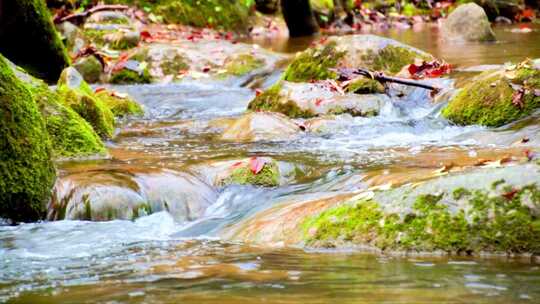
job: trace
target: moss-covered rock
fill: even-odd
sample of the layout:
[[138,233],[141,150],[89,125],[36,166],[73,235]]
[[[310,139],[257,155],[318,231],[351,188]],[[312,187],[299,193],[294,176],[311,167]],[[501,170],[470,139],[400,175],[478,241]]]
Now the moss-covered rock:
[[264,60],[260,58],[256,58],[256,57],[250,54],[241,54],[236,56],[229,59],[226,63],[224,67],[226,74],[237,76],[241,76],[246,74],[263,66],[264,66]]
[[245,114],[226,127],[221,137],[222,140],[238,142],[271,141],[284,141],[296,137],[301,131],[300,127],[287,117],[278,113],[264,112],[252,112]]
[[141,116],[144,112],[140,105],[129,96],[120,96],[109,91],[104,90],[99,92],[95,94],[112,112],[116,117],[122,117],[130,115]]
[[[527,61],[509,70],[504,70],[485,72],[468,84],[454,97],[450,101],[448,105],[442,112],[443,116],[456,124],[465,125],[476,124],[493,127],[500,126],[511,122],[528,115],[540,107],[540,97],[538,93],[540,89],[540,71],[532,61]],[[523,96],[514,101],[514,97],[519,89],[523,90]]]
[[[418,191],[408,191],[392,190],[375,194],[374,198],[347,203],[330,209],[305,221],[303,227],[308,244],[316,246],[338,246],[342,244],[361,244],[385,250],[416,251],[445,251],[451,253],[479,253],[483,252],[506,253],[537,253],[540,248],[540,220],[538,211],[540,207],[540,190],[535,182],[521,185],[500,180],[493,182],[491,186],[466,189],[458,185],[465,184],[466,179],[460,182],[455,178],[448,184],[457,187],[431,194],[418,194],[432,187],[436,182]],[[511,173],[511,179],[520,179],[518,170]],[[506,176],[500,170],[498,176]],[[521,169],[531,170],[530,166]]]
[[119,30],[111,29],[113,30],[103,29],[84,29],[84,35],[99,47],[107,47],[114,50],[127,50],[135,47],[139,45],[140,39],[140,34],[138,31],[131,29]]
[[24,67],[28,71],[33,75],[51,82],[56,81],[63,68],[69,65],[70,61],[65,48],[60,37],[56,31],[52,22],[52,18],[45,4],[45,0],[18,0],[16,1],[4,1],[0,2],[0,10],[1,14],[0,23],[0,52],[20,66]]
[[347,86],[346,91],[349,92],[359,94],[371,94],[384,93],[385,89],[383,85],[378,81],[362,77],[360,77],[353,81]]
[[153,14],[163,19],[166,23],[190,25],[197,27],[210,27],[223,30],[246,31],[249,25],[249,16],[251,8],[250,1],[222,0],[183,0],[183,1],[169,0],[106,0],[110,3],[131,3],[147,9]]
[[311,117],[316,116],[312,111],[308,110],[301,109],[295,102],[291,100],[287,100],[287,98],[281,94],[282,84],[283,83],[279,82],[274,85],[258,96],[254,97],[256,98],[250,102],[248,106],[248,110],[257,111],[267,111],[280,113],[284,114],[289,117],[294,118],[307,118]]
[[0,55],[0,185],[0,217],[10,219],[14,221],[33,221],[43,218],[47,201],[50,196],[50,191],[54,182],[56,173],[51,159],[52,155],[51,143],[43,120],[31,92],[26,85],[17,79],[4,57]]
[[91,124],[97,134],[105,138],[110,138],[113,134],[115,121],[113,113],[111,111],[105,103],[95,96],[92,90],[82,77],[74,68],[70,67],[63,71],[58,83],[57,91],[66,105],[70,106],[74,110],[82,117]]
[[314,80],[318,80],[333,79],[337,78],[337,74],[330,69],[336,68],[339,62],[346,54],[346,52],[337,50],[337,44],[334,40],[318,48],[311,48],[298,54],[294,60],[292,61],[284,72],[283,79],[292,82],[306,82]]
[[101,63],[95,56],[91,55],[91,56],[82,57],[75,62],[73,66],[82,76],[86,82],[91,83],[95,83],[99,81],[103,70],[103,67]]
[[109,82],[115,84],[146,84],[152,82],[152,78],[147,67],[143,67],[140,71],[135,71],[131,69],[125,68],[118,71],[113,72],[110,76]]
[[246,185],[246,184],[270,187],[278,186],[280,178],[279,166],[276,161],[270,160],[265,163],[261,171],[256,174],[250,169],[249,162],[239,164],[236,168],[232,170],[230,174],[227,178],[223,180],[222,184],[225,185],[233,184]]

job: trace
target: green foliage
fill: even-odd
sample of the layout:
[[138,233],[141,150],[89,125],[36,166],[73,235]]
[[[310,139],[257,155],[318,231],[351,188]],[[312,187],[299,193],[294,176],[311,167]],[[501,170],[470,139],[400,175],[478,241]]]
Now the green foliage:
[[0,51],[17,64],[23,67],[33,75],[51,82],[56,81],[63,68],[70,64],[70,59],[59,35],[56,31],[52,22],[52,18],[45,4],[45,0],[19,0],[15,1],[2,1],[2,15],[0,19]]
[[540,219],[532,208],[540,208],[540,191],[535,183],[518,189],[506,186],[504,195],[489,195],[487,191],[476,190],[472,191],[461,188],[455,189],[452,195],[465,203],[458,210],[450,212],[446,204],[440,202],[445,195],[421,195],[417,197],[411,212],[401,217],[396,214],[384,212],[378,203],[372,200],[364,200],[335,207],[305,221],[303,227],[308,244],[321,246],[331,246],[338,242],[347,242],[372,246],[385,249],[429,251],[440,250],[457,253],[462,252],[479,252],[532,253],[540,251]]
[[45,212],[45,208],[56,174],[52,160],[52,149],[50,140],[46,131],[45,124],[31,93],[24,83],[17,79],[4,57],[0,55],[0,152],[0,203],[0,217],[7,218],[17,221],[34,221],[42,218]]
[[337,67],[338,62],[346,55],[346,51],[338,51],[336,48],[336,42],[331,42],[319,48],[312,48],[300,53],[287,68],[284,73],[283,78],[285,80],[293,82],[308,82],[312,80],[336,79],[337,74],[329,69]]
[[152,79],[150,73],[146,67],[141,73],[127,69],[123,69],[119,71],[112,74],[110,79],[110,83],[117,84],[140,84],[151,83]]
[[306,110],[301,109],[296,103],[280,95],[280,93],[283,85],[279,82],[274,85],[258,96],[254,97],[256,98],[250,102],[248,106],[248,110],[257,111],[265,111],[276,112],[284,114],[292,118],[307,118],[315,116],[313,112]]

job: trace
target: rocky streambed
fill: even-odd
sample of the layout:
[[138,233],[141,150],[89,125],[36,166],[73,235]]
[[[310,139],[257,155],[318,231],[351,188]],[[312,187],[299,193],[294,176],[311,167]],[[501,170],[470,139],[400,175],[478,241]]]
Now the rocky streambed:
[[[128,69],[128,82],[154,82],[141,84],[97,84],[78,93],[90,99],[104,89],[122,100],[125,93],[138,102],[143,113],[114,114],[114,125],[97,132],[99,124],[84,117],[103,141],[105,149],[84,158],[58,157],[58,173],[45,222],[0,227],[0,252],[5,262],[0,267],[0,299],[13,303],[99,303],[112,300],[128,303],[183,301],[188,303],[253,301],[325,303],[331,300],[417,303],[435,301],[488,303],[533,302],[540,297],[538,264],[539,238],[540,126],[534,77],[520,71],[538,71],[537,61],[522,61],[540,54],[532,45],[518,48],[503,39],[499,45],[475,43],[460,45],[463,61],[435,40],[420,42],[412,29],[401,33],[378,33],[401,38],[418,49],[380,36],[361,35],[331,38],[297,56],[271,52],[250,44],[181,37],[175,42],[152,41],[132,49],[119,68],[96,75],[99,80],[113,83],[114,74]],[[487,86],[519,85],[529,92],[522,107],[510,104],[511,118],[482,126],[483,118],[467,124],[442,110],[458,96],[456,88],[464,88],[490,64],[501,64],[509,58],[519,66],[489,66],[500,72]],[[441,89],[436,95],[424,89],[391,84],[386,88],[364,81],[351,91],[339,85],[332,68],[364,65],[397,76],[418,58],[428,61],[441,58],[458,67],[452,73],[422,80]],[[61,95],[66,86],[77,92],[72,76],[52,89]],[[499,38],[513,28],[494,29]],[[528,39],[537,44],[540,38],[533,30]],[[89,76],[79,69],[88,82]]]

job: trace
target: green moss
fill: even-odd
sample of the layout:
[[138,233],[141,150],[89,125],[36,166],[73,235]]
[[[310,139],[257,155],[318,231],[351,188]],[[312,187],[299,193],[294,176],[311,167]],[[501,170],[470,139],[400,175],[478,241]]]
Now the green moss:
[[[185,60],[181,55],[177,54],[176,54],[173,59],[166,59],[161,62],[160,66],[162,71],[164,75],[178,75],[180,71],[189,69],[189,65],[185,62]],[[141,59],[143,60],[139,60],[139,61],[143,61],[146,59]],[[141,58],[147,58],[143,54],[144,57]]]
[[185,0],[181,1],[171,0],[106,0],[110,3],[119,3],[123,4],[128,3],[135,4],[160,17],[167,23],[191,25],[197,27],[210,27],[223,30],[246,31],[249,25],[249,18],[251,5],[247,5],[250,1],[222,0]]
[[428,60],[432,59],[428,56],[420,54],[410,49],[404,47],[389,45],[376,52],[371,49],[368,50],[366,54],[362,56],[362,59],[368,68],[377,71],[382,71],[391,74],[395,74],[401,71],[404,66],[414,63],[416,58],[424,60]]
[[274,85],[258,96],[254,97],[256,98],[250,102],[248,106],[248,110],[257,111],[265,111],[278,112],[286,115],[292,118],[308,118],[316,116],[312,111],[308,110],[304,110],[299,107],[296,103],[280,95],[282,84],[278,82]]
[[471,191],[460,188],[453,191],[453,195],[466,200],[466,204],[451,213],[441,200],[446,195],[419,195],[412,208],[412,212],[404,216],[384,212],[378,203],[372,200],[365,200],[332,208],[306,220],[302,226],[305,232],[305,238],[308,244],[318,246],[331,246],[338,242],[347,242],[373,246],[382,249],[431,251],[440,250],[456,253],[463,252],[469,253],[474,252],[534,253],[540,251],[540,217],[529,207],[531,203],[538,208],[540,204],[540,191],[535,183],[518,189],[508,188],[516,193],[512,198],[506,195],[491,195],[481,190]]
[[112,95],[111,92],[105,91],[101,91],[96,94],[96,97],[100,99],[112,112],[116,117],[123,117],[129,115],[140,115],[144,114],[144,113],[140,105],[135,101],[129,97],[122,98]]
[[227,185],[230,184],[238,184],[243,185],[247,184],[271,187],[278,186],[279,182],[280,175],[279,168],[276,162],[272,161],[273,162],[266,163],[261,171],[257,174],[253,173],[248,166],[240,167],[233,170],[231,174],[228,178],[223,181],[223,184]]
[[90,124],[98,135],[105,138],[109,138],[112,137],[114,129],[114,116],[110,109],[99,99],[83,90],[72,89],[65,85],[62,84],[58,86],[57,91],[60,96],[67,106],[71,107],[76,112]]
[[363,77],[359,77],[359,78],[350,83],[347,87],[345,91],[358,94],[371,94],[384,93],[385,89],[383,85],[379,82],[375,80]]
[[116,30],[104,30],[88,29],[84,29],[84,36],[91,40],[95,44],[100,47],[107,46],[114,50],[127,50],[135,47],[138,45],[138,41],[133,39],[129,39],[124,35],[128,35],[126,33]]
[[2,1],[2,16],[0,19],[0,52],[4,55],[12,60],[17,64],[23,67],[33,75],[51,82],[56,81],[63,68],[69,65],[70,61],[66,50],[59,35],[56,31],[52,22],[52,18],[43,0],[18,0],[16,1]]
[[45,212],[45,207],[50,195],[56,174],[52,160],[52,149],[50,140],[46,131],[45,124],[31,93],[25,84],[17,79],[4,57],[0,55],[0,184],[0,217],[12,219],[14,221],[34,221],[42,218]]
[[90,125],[70,107],[66,106],[57,92],[52,91],[44,85],[34,87],[31,89],[42,114],[45,120],[47,131],[51,139],[53,146],[55,157],[67,157],[91,155],[104,153],[105,149],[102,141]]
[[100,61],[94,56],[90,56],[79,59],[73,66],[83,77],[86,82],[93,83],[98,82],[102,73],[103,67]]
[[[512,99],[514,92],[509,80],[505,77],[503,72],[498,71],[496,72],[486,72],[482,74],[475,80],[468,84],[451,100],[446,108],[442,112],[443,116],[456,124],[463,125],[477,124],[486,126],[495,127],[506,124],[528,115],[540,107],[540,97],[534,95],[534,91],[529,90],[522,99],[523,105],[522,107],[513,104]],[[517,78],[512,81],[516,82],[519,81],[526,83],[530,81],[533,83],[540,78]],[[517,71],[517,75],[522,75],[524,71]]]
[[112,74],[110,79],[110,83],[117,84],[141,84],[150,83],[152,80],[151,76],[147,68],[146,68],[140,73],[127,69],[123,69],[119,71]]
[[227,62],[225,66],[226,74],[238,76],[241,76],[261,67],[264,65],[264,60],[255,58],[252,54],[240,54],[232,59],[231,61]]
[[314,80],[336,79],[337,75],[335,72],[330,70],[337,67],[337,65],[342,58],[346,55],[346,51],[338,51],[336,48],[336,42],[330,42],[322,47],[309,49],[299,54],[287,68],[284,73],[283,78],[285,80],[293,82],[308,82]]

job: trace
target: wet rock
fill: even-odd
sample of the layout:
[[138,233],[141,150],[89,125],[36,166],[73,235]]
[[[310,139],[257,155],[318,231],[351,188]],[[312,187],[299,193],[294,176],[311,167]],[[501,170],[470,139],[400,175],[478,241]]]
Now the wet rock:
[[0,52],[11,60],[16,64],[24,68],[33,75],[51,82],[56,81],[63,68],[70,64],[69,57],[59,35],[56,31],[52,22],[52,18],[43,0],[21,0],[19,1],[1,1],[0,6],[1,17],[0,20]]
[[448,105],[441,113],[444,117],[457,124],[463,125],[478,124],[493,127],[497,127],[511,122],[531,114],[540,107],[540,65],[538,60],[528,60],[517,65],[510,66],[505,69],[485,72],[463,87],[461,91],[451,99]]
[[64,43],[70,55],[74,56],[88,44],[88,42],[82,30],[78,27],[73,24],[69,22],[64,22],[57,25],[57,29],[61,34],[64,38]]
[[100,11],[102,12],[97,12],[93,14],[88,18],[87,17],[86,23],[111,24],[120,24],[127,25],[131,24],[131,21],[129,17],[122,13],[117,11]]
[[496,40],[495,36],[485,12],[481,7],[474,3],[470,3],[461,5],[449,15],[447,19],[443,22],[442,33],[444,39],[451,40],[474,41],[492,41]]
[[82,76],[85,81],[89,83],[95,83],[99,81],[103,70],[103,67],[100,61],[94,56],[90,55],[85,57],[80,58],[72,65]]
[[125,171],[96,171],[71,174],[57,181],[52,199],[49,205],[48,220],[59,220],[64,219],[102,221],[120,219],[132,219],[157,212],[168,211],[178,221],[190,221],[199,218],[210,204],[216,200],[217,196],[213,189],[199,180],[186,174],[168,171],[144,173]]
[[97,134],[105,138],[111,137],[113,133],[115,123],[113,114],[106,104],[94,95],[93,91],[90,87],[84,80],[78,71],[75,68],[71,67],[64,70],[58,82],[58,86],[57,91],[64,100],[66,105],[70,106],[74,110],[82,117],[91,124]]
[[126,50],[136,47],[139,43],[141,38],[140,33],[131,23],[130,19],[125,15],[119,12],[112,11],[96,12],[88,19],[84,25],[84,34],[95,44],[99,47],[107,47],[116,50]]
[[232,124],[226,128],[221,137],[222,140],[241,142],[268,141],[278,141],[287,140],[298,136],[301,131],[299,126],[285,116],[275,113],[259,112],[245,114]]
[[35,221],[43,218],[46,203],[50,196],[50,190],[54,182],[56,174],[52,159],[52,147],[44,121],[34,100],[32,93],[23,82],[16,77],[6,59],[0,55],[0,123],[1,132],[0,137],[0,185],[0,217],[10,219],[15,222],[26,221]]
[[65,104],[64,99],[54,90],[50,88],[42,81],[29,75],[23,70],[8,61],[8,65],[19,80],[26,84],[31,91],[42,115],[45,121],[47,131],[52,142],[54,156],[58,158],[61,157],[75,157],[88,156],[105,153],[105,149],[101,140],[90,125],[79,115],[75,111]]
[[115,84],[144,84],[152,82],[152,77],[149,72],[147,62],[140,62],[136,60],[127,60],[120,69],[114,70],[111,73],[108,77],[108,82]]
[[394,189],[365,194],[308,219],[303,224],[304,238],[309,245],[329,247],[357,245],[385,250],[414,251],[442,251],[453,253],[479,254],[483,252],[508,253],[520,254],[536,252],[540,246],[540,228],[537,224],[540,208],[540,193],[537,182],[540,178],[540,167],[536,164],[526,164],[501,168],[479,169],[468,172],[448,175],[415,185],[408,184]]
[[95,94],[95,96],[101,100],[111,110],[115,117],[123,117],[132,115],[137,116],[141,116],[144,112],[141,106],[127,94],[121,94],[116,92],[104,90]]
[[258,96],[247,106],[249,110],[260,111],[258,110],[277,112],[284,114],[292,118],[308,118],[322,115],[347,113],[356,116],[372,116],[377,115],[384,104],[391,101],[387,96],[380,94],[365,94],[343,93],[338,92],[326,83],[297,83],[281,81]]
[[353,118],[351,115],[345,115],[334,115],[322,116],[306,120],[303,124],[309,132],[323,134],[330,134],[335,133],[339,130],[351,125]]

